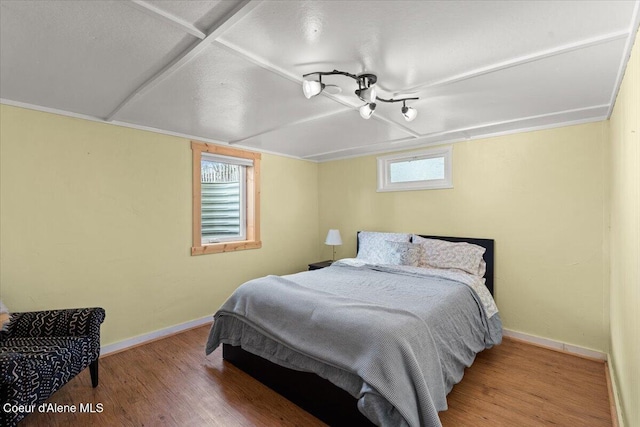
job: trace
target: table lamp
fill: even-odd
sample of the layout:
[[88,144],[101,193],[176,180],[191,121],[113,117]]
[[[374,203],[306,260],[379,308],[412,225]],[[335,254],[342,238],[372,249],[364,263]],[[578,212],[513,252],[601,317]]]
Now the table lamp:
[[342,241],[341,236],[339,230],[335,229],[330,229],[328,232],[325,242],[326,245],[331,245],[333,249],[333,256],[332,261],[335,261],[335,246],[340,245],[342,245]]

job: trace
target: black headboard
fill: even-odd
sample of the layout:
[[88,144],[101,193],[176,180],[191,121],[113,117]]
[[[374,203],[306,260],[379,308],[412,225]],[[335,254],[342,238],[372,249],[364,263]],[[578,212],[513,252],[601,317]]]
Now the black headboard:
[[[477,245],[485,248],[486,250],[484,257],[487,266],[485,275],[486,285],[492,295],[494,295],[494,240],[492,239],[471,238],[461,237],[438,236],[426,235],[418,235],[425,238],[443,240],[453,242],[465,242]],[[359,239],[357,239],[357,250],[359,250]]]

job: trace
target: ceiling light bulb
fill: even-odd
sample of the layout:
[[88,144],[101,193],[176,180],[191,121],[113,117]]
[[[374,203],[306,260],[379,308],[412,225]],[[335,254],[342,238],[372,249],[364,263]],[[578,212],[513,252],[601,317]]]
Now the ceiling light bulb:
[[319,81],[313,80],[304,80],[303,83],[303,90],[304,96],[308,99],[321,93],[325,86],[324,84]]
[[360,107],[359,111],[362,118],[367,119],[369,119],[372,115],[376,107],[376,103],[368,103],[361,107]]
[[417,115],[417,110],[411,107],[409,107],[403,106],[401,111],[406,121],[410,122],[411,121],[415,119]]

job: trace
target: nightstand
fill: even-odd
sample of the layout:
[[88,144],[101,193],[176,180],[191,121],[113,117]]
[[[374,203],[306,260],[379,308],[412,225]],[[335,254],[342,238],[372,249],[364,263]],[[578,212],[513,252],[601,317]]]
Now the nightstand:
[[334,262],[330,260],[325,260],[327,261],[323,261],[309,264],[308,267],[309,271],[321,269],[329,266]]

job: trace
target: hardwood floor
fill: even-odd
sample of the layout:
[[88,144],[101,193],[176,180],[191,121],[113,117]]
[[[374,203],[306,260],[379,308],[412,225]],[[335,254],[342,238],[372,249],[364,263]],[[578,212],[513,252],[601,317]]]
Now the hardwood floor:
[[[221,348],[205,358],[204,345],[209,327],[205,326],[103,358],[100,362],[100,385],[92,390],[88,369],[56,393],[48,402],[79,408],[80,404],[93,403],[94,410],[99,402],[103,408],[102,413],[35,413],[25,418],[20,427],[48,426],[324,426],[322,422],[229,364],[222,361]],[[449,410],[440,413],[443,426],[611,426],[604,364],[505,338],[503,344],[479,354],[473,366],[467,370],[463,379],[448,396]]]

